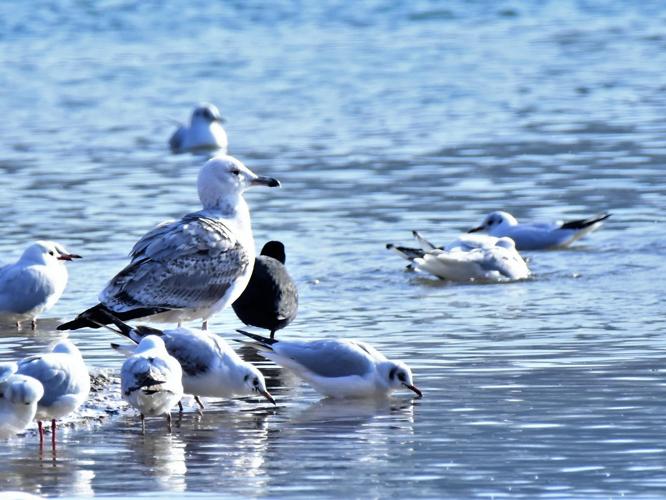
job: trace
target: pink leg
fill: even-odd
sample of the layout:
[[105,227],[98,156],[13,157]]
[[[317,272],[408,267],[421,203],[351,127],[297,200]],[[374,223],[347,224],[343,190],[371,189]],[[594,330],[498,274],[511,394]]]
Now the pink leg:
[[44,437],[44,433],[43,424],[41,420],[37,422],[38,424],[38,431],[39,435],[40,449],[43,445]]

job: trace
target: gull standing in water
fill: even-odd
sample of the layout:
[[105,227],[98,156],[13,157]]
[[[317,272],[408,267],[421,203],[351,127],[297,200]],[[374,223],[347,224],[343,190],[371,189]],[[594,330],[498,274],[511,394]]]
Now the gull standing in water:
[[[275,401],[267,390],[263,374],[253,365],[245,361],[219,336],[206,331],[181,328],[170,330],[161,330],[144,326],[131,327],[114,317],[110,317],[111,322],[120,330],[111,329],[138,344],[149,335],[156,336],[162,339],[168,353],[178,361],[183,369],[182,380],[184,393],[193,395],[199,407],[204,409],[199,397],[211,397],[230,398],[236,396],[251,396],[259,394],[275,405]],[[111,343],[113,348],[126,354],[136,352]]]
[[43,420],[51,420],[52,446],[55,451],[56,437],[56,420],[61,418],[73,412],[87,399],[90,388],[90,382],[88,370],[79,351],[74,344],[67,339],[63,339],[55,344],[50,352],[25,358],[18,362],[18,374],[24,375],[35,378],[43,385],[44,395],[39,401],[35,418],[37,419],[41,447],[44,437]]
[[140,412],[142,427],[142,432],[145,432],[145,416],[155,416],[166,414],[169,432],[171,432],[171,408],[177,404],[183,395],[182,372],[181,366],[178,361],[167,352],[163,341],[159,336],[149,335],[142,339],[132,355],[126,359],[121,368],[121,384],[122,398],[129,403]]
[[280,341],[257,335],[241,330],[236,331],[255,340],[247,343],[255,347],[260,354],[278,365],[291,370],[298,376],[306,381],[322,394],[334,398],[383,397],[400,388],[407,388],[422,398],[422,393],[414,384],[411,370],[405,363],[388,359],[367,343],[349,340],[318,340],[306,342],[298,341]]
[[14,373],[18,368],[16,363],[0,363],[0,439],[10,437],[24,430],[34,419],[37,409],[37,404],[44,394],[42,384],[37,380],[31,377]]
[[69,253],[63,246],[51,241],[37,241],[27,248],[17,262],[0,268],[0,315],[15,321],[17,328],[21,328],[21,321],[31,320],[32,329],[36,329],[36,320],[37,316],[53,307],[62,295],[68,280],[68,274],[65,263],[81,256]]
[[227,135],[222,125],[224,121],[217,107],[209,103],[202,103],[193,110],[189,126],[183,124],[174,132],[169,141],[169,146],[174,153],[181,153],[189,151],[206,150],[220,150],[220,153],[227,153],[228,141]]
[[509,237],[513,239],[518,250],[539,250],[553,248],[564,248],[593,231],[599,228],[605,220],[609,218],[611,214],[604,213],[583,219],[566,222],[536,223],[519,223],[517,219],[507,212],[501,211],[495,211],[486,216],[481,225],[471,229],[467,232],[483,232],[496,237]]
[[257,176],[238,160],[230,156],[222,155],[210,159],[202,168],[198,177],[198,191],[203,210],[185,215],[179,220],[162,223],[142,237],[131,250],[131,262],[113,278],[99,296],[100,304],[85,311],[72,321],[58,326],[58,330],[75,329],[86,327],[97,328],[110,322],[106,311],[123,321],[150,316],[152,321],[179,322],[203,318],[203,329],[207,329],[207,319],[237,299],[248,283],[255,260],[255,249],[248,206],[243,197],[243,191],[254,186],[278,187],[280,183],[276,179]]
[[391,244],[386,244],[387,249],[393,250],[413,264],[417,270],[435,275],[440,278],[453,281],[502,282],[518,280],[527,278],[531,275],[526,263],[517,251],[513,240],[507,237],[499,238],[483,235],[464,235],[442,248],[436,247],[414,230],[413,234],[422,248],[401,247]]

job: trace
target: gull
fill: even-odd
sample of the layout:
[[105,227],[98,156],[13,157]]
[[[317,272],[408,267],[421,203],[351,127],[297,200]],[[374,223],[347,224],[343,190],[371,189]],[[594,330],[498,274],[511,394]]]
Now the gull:
[[44,391],[41,383],[32,377],[16,374],[18,367],[16,363],[0,363],[0,439],[8,438],[24,430],[33,420],[36,414],[38,401],[42,398]]
[[275,332],[285,327],[295,318],[298,307],[298,293],[296,285],[288,273],[284,264],[286,259],[284,245],[278,241],[268,241],[262,249],[261,255],[256,257],[253,271],[249,283],[241,295],[231,306],[240,320],[249,325],[270,330],[270,338],[274,338]]
[[189,126],[182,125],[174,132],[169,141],[169,146],[174,153],[181,153],[189,151],[216,149],[223,153],[227,153],[228,142],[227,135],[222,125],[224,121],[217,107],[209,103],[202,103],[193,110]]
[[237,299],[245,288],[250,278],[255,258],[255,250],[249,210],[242,194],[245,190],[254,186],[278,187],[280,183],[276,179],[257,176],[238,160],[230,156],[222,155],[210,159],[201,169],[198,178],[198,194],[204,209],[186,215],[176,221],[164,222],[143,236],[134,246],[131,252],[131,262],[112,279],[99,296],[100,303],[82,313],[74,320],[58,326],[58,330],[76,329],[84,327],[96,328],[109,322],[107,315],[99,313],[105,310],[123,321],[150,316],[152,321],[179,322],[200,318],[204,320],[202,328],[207,329],[207,319]]
[[492,282],[501,282],[525,279],[530,276],[530,272],[525,262],[516,249],[513,240],[507,237],[499,238],[483,235],[470,237],[465,234],[443,248],[436,247],[420,235],[416,230],[412,232],[421,246],[417,249],[387,244],[387,248],[395,251],[404,258],[412,262],[417,270],[432,274],[442,279],[463,282],[469,281]]
[[37,241],[26,248],[18,261],[0,268],[0,315],[16,322],[16,326],[20,329],[22,321],[31,320],[32,329],[36,329],[36,320],[37,316],[53,307],[61,296],[67,284],[68,276],[65,261],[70,261],[81,256],[69,253],[63,246],[51,241]]
[[386,397],[390,392],[404,387],[416,393],[418,397],[422,397],[422,393],[414,384],[411,370],[405,363],[398,361],[391,361],[367,343],[350,340],[329,339],[310,341],[280,341],[241,330],[236,331],[256,341],[247,343],[257,349],[260,354],[278,365],[291,370],[325,396],[336,398]]
[[43,397],[39,400],[35,417],[37,421],[41,447],[44,437],[43,420],[51,419],[52,446],[55,451],[56,435],[56,420],[62,418],[76,410],[87,398],[90,390],[90,382],[88,370],[79,351],[71,341],[64,339],[56,343],[48,353],[28,357],[18,362],[18,374],[29,376],[37,380],[42,384],[44,391]]
[[122,398],[135,408],[139,410],[142,424],[142,432],[145,432],[145,416],[155,416],[166,414],[169,433],[171,430],[171,420],[170,409],[177,404],[183,395],[182,372],[181,366],[178,361],[167,352],[164,342],[160,337],[153,335],[146,335],[140,342],[131,356],[126,359],[121,368],[121,384]]
[[509,237],[514,240],[518,250],[537,250],[567,247],[577,240],[600,227],[604,220],[608,219],[611,214],[603,213],[588,218],[566,222],[561,221],[546,223],[519,223],[515,217],[505,211],[495,211],[486,216],[481,225],[471,229],[467,232],[485,232],[492,236],[499,237]]
[[[133,328],[114,317],[108,317],[119,330],[111,329],[116,333],[124,336],[136,343],[140,343],[148,335],[157,336],[164,342],[167,352],[179,362],[183,370],[182,379],[184,393],[193,395],[199,407],[204,409],[199,397],[209,397],[230,398],[236,396],[250,396],[258,393],[275,405],[275,401],[267,390],[263,374],[253,365],[241,359],[235,351],[219,336],[206,331],[181,328],[170,330],[161,330],[145,326],[138,326]],[[115,349],[127,354],[127,350],[115,344],[111,344]],[[181,410],[183,405],[179,403]]]

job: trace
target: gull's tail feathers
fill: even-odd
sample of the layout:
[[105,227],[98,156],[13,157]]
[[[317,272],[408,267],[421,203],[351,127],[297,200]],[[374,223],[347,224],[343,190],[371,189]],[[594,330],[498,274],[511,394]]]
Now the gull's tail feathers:
[[97,329],[113,322],[110,318],[114,318],[118,320],[125,321],[140,318],[167,311],[169,309],[156,307],[152,308],[140,308],[122,312],[113,312],[101,303],[79,314],[74,320],[58,325],[57,330],[76,330],[82,328],[90,328]]
[[609,213],[602,213],[585,219],[581,219],[567,222],[561,225],[561,229],[568,229],[579,230],[584,229],[599,223],[609,218],[612,215]]
[[272,347],[270,347],[279,341],[277,339],[273,339],[256,334],[251,333],[241,329],[237,329],[236,331],[252,339],[255,342],[247,342],[239,341],[246,344],[265,350],[272,351]]
[[438,248],[426,239],[417,231],[413,229],[412,233],[415,238],[419,244],[422,250],[427,253],[428,252],[438,249]]

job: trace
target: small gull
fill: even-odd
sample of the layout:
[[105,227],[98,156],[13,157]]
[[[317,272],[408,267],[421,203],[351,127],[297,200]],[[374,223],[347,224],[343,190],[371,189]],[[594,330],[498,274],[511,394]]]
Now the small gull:
[[387,248],[395,251],[404,258],[412,262],[417,270],[432,274],[442,279],[463,282],[469,281],[490,282],[501,282],[525,279],[530,276],[530,272],[525,262],[516,249],[513,240],[507,237],[499,238],[482,235],[463,235],[448,245],[442,248],[436,247],[420,235],[416,230],[413,234],[422,248],[399,247],[392,244],[387,244]]
[[325,396],[336,398],[378,397],[387,396],[390,392],[404,387],[422,397],[422,393],[414,384],[410,368],[403,362],[390,360],[366,343],[352,340],[347,340],[283,341],[264,337],[241,330],[236,331],[251,338],[255,342],[248,343],[256,348],[260,354],[278,365],[291,370]]
[[131,356],[126,359],[121,368],[121,384],[122,398],[129,403],[140,412],[142,431],[145,432],[145,416],[155,416],[166,414],[169,433],[171,429],[171,419],[170,410],[179,402],[183,395],[182,372],[181,366],[178,361],[167,352],[164,342],[160,337],[153,335],[146,335],[140,342]]
[[0,268],[0,315],[16,322],[16,326],[20,329],[22,321],[31,320],[32,329],[36,329],[36,317],[54,306],[61,296],[66,286],[68,278],[68,273],[64,262],[81,256],[69,253],[66,249],[57,243],[50,241],[37,241],[27,248],[17,262]]
[[[253,365],[241,359],[222,337],[207,331],[182,328],[170,330],[161,330],[145,326],[132,327],[110,315],[109,319],[119,330],[111,329],[116,333],[126,337],[138,344],[146,335],[159,336],[163,341],[169,354],[178,360],[183,370],[182,380],[185,394],[193,395],[199,407],[204,409],[199,397],[209,397],[230,398],[236,396],[248,396],[259,394],[275,405],[275,401],[267,390],[263,374]],[[125,354],[135,352],[111,343],[113,348]]]
[[206,150],[220,150],[221,153],[226,153],[228,145],[227,135],[222,125],[224,121],[217,107],[209,103],[202,103],[193,110],[189,126],[183,124],[174,132],[169,141],[169,146],[174,153],[181,153],[189,151]]
[[44,394],[42,384],[37,380],[31,377],[14,373],[18,368],[17,363],[0,363],[0,439],[8,438],[24,430],[34,419],[37,409],[37,404]]
[[76,410],[87,398],[90,390],[90,382],[88,370],[80,353],[74,344],[67,339],[63,339],[56,343],[48,353],[28,357],[18,362],[18,374],[29,376],[35,378],[43,385],[44,395],[39,401],[35,418],[38,422],[40,445],[43,444],[44,432],[42,424],[43,420],[51,419],[52,443],[54,451],[56,440],[56,420],[61,418]]
[[298,307],[298,293],[296,285],[288,273],[285,264],[286,257],[284,245],[278,241],[269,241],[264,245],[260,256],[255,257],[255,265],[249,283],[241,295],[232,305],[233,309],[240,320],[247,325],[263,328],[270,330],[270,337],[274,338],[275,332],[285,327],[295,318]]
[[275,179],[257,176],[238,160],[230,156],[222,155],[210,159],[202,168],[198,177],[198,190],[203,210],[185,215],[180,220],[164,222],[142,237],[131,250],[131,262],[113,278],[99,296],[100,303],[80,314],[76,319],[58,326],[58,330],[75,329],[85,327],[98,328],[109,321],[107,315],[98,313],[106,310],[123,321],[150,316],[152,321],[178,322],[200,318],[204,319],[203,330],[207,328],[207,319],[237,299],[245,288],[251,275],[255,259],[255,250],[249,210],[242,194],[245,190],[254,186],[278,187],[280,183]]
[[611,214],[604,213],[583,219],[566,222],[534,223],[519,223],[515,217],[505,211],[495,211],[486,216],[481,225],[469,230],[469,232],[483,232],[496,237],[509,237],[514,240],[518,250],[537,250],[567,247],[577,240],[600,227],[605,220],[609,218]]

